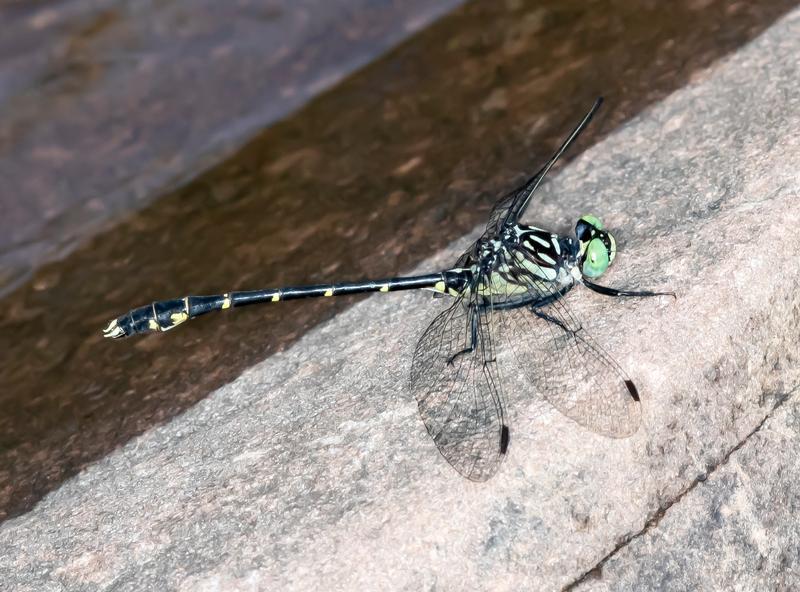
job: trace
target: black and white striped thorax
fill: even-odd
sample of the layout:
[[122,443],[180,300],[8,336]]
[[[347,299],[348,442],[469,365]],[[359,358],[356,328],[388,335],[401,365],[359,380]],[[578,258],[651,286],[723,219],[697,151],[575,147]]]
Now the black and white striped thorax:
[[505,308],[521,306],[559,297],[567,292],[576,282],[577,241],[569,237],[563,237],[536,227],[516,224],[507,226],[496,238],[486,238],[478,241],[464,266],[471,269],[474,281],[467,289],[476,291],[482,298],[482,304]]

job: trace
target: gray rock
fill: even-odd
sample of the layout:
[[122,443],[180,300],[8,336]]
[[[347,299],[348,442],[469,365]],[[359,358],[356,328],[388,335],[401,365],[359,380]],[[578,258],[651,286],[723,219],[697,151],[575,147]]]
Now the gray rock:
[[[793,12],[752,43],[585,153],[543,189],[534,221],[566,232],[580,214],[592,211],[619,233],[620,257],[606,280],[608,284],[675,289],[680,297],[618,302],[579,289],[568,296],[571,308],[637,382],[645,405],[643,426],[631,439],[610,440],[586,431],[541,403],[511,365],[504,366],[512,436],[508,459],[494,480],[478,485],[458,477],[437,453],[405,388],[413,344],[439,305],[422,294],[395,294],[368,299],[305,336],[295,346],[264,361],[168,425],[145,434],[48,495],[32,512],[0,525],[0,580],[18,590],[460,589],[557,589],[574,584],[612,588],[685,587],[687,581],[728,589],[761,589],[773,583],[791,586],[800,527],[790,518],[797,503],[797,403],[791,397],[797,382],[800,265],[796,264],[800,157],[800,11]],[[451,263],[467,240],[421,267],[428,269]],[[601,564],[601,578],[582,577]]]
[[800,512],[800,457],[798,453],[800,438],[800,401],[796,398],[786,398],[777,410],[754,430],[705,480],[690,483],[682,495],[608,559],[603,565],[585,578],[576,590],[797,590],[800,586],[800,540],[797,517]]

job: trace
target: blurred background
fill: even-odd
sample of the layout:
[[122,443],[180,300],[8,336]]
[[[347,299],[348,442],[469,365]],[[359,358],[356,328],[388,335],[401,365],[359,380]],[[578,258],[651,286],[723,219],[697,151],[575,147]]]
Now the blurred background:
[[405,272],[484,220],[496,196],[539,167],[598,94],[607,97],[606,106],[571,156],[594,143],[653,102],[704,75],[705,68],[757,35],[797,3],[787,0],[744,2],[716,0],[643,1],[581,0],[292,0],[248,1],[0,0],[0,465],[0,520],[23,513],[62,481],[139,433],[185,410],[254,363],[287,346],[312,327],[353,303],[352,298],[292,303],[200,319],[172,333],[124,342],[104,342],[100,331],[107,321],[131,308],[161,298],[304,283],[389,276]]

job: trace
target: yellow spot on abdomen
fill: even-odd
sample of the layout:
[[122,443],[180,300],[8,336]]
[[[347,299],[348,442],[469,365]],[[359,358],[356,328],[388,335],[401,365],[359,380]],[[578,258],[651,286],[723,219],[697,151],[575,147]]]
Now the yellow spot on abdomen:
[[438,281],[434,286],[434,290],[440,292],[445,293],[446,289],[445,282],[443,281]]
[[324,292],[324,296],[326,297],[330,297],[333,296],[333,290],[329,288]]
[[156,320],[152,319],[150,319],[148,323],[148,328],[153,331],[159,331],[160,327]]
[[278,302],[280,299],[280,294],[277,293],[273,295],[271,299],[272,302]]
[[381,286],[379,290],[381,292],[388,292],[389,290],[389,285],[383,285],[385,286]]
[[224,299],[222,305],[222,309],[227,309],[231,307],[231,300],[230,295],[226,293],[225,295],[224,293]]
[[189,317],[186,312],[180,312],[178,313],[174,313],[170,315],[170,319],[172,322],[171,328],[186,321]]

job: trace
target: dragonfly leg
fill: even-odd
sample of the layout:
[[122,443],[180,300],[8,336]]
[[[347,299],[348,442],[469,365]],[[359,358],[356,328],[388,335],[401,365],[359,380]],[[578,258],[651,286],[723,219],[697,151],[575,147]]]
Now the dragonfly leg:
[[593,283],[584,277],[581,282],[588,288],[598,293],[609,296],[616,297],[641,297],[664,296],[671,296],[677,300],[677,297],[675,293],[671,291],[667,292],[659,292],[646,290],[644,291],[633,291],[621,289],[617,289]]
[[474,351],[477,343],[478,325],[478,315],[471,306],[471,325],[470,329],[471,333],[470,338],[470,343],[468,347],[456,353],[447,360],[447,365],[453,365],[454,361],[461,355],[470,353]]
[[546,321],[554,324],[560,328],[566,333],[574,335],[578,333],[582,328],[581,326],[576,329],[571,329],[567,327],[565,323],[559,319],[545,313],[539,310],[537,306],[532,306],[530,309],[533,314],[538,317]]

